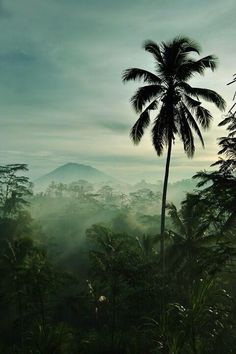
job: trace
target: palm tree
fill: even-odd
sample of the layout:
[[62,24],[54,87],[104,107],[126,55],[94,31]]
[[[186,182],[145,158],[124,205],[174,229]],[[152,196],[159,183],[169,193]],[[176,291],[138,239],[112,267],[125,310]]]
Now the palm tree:
[[217,242],[219,235],[212,226],[214,219],[212,212],[208,207],[208,205],[201,200],[201,196],[197,194],[187,194],[186,199],[181,204],[181,209],[178,211],[175,205],[171,203],[167,205],[167,210],[172,222],[173,229],[169,229],[169,236],[171,241],[169,246],[166,250],[166,255],[170,260],[170,269],[177,271],[181,271],[181,279],[186,272],[187,275],[187,282],[190,289],[191,289],[193,281],[196,281],[195,277],[196,267],[199,274],[201,264],[200,259],[212,244]]
[[162,271],[164,273],[165,262],[164,257],[164,241],[166,201],[168,180],[172,146],[175,140],[176,134],[182,140],[183,144],[184,150],[189,158],[193,157],[195,149],[193,132],[197,134],[203,146],[205,146],[199,125],[204,129],[208,128],[211,122],[212,116],[208,110],[202,106],[200,99],[213,103],[222,111],[225,107],[225,102],[223,98],[213,90],[202,88],[192,87],[187,82],[196,74],[204,75],[205,69],[211,69],[213,72],[216,68],[217,59],[213,54],[200,59],[196,59],[190,56],[190,53],[200,54],[200,48],[198,44],[186,37],[177,37],[169,42],[162,42],[159,46],[154,42],[149,40],[144,43],[144,49],[153,55],[155,61],[156,73],[137,68],[126,69],[123,74],[123,81],[142,80],[148,85],[140,87],[132,97],[131,102],[136,112],[140,116],[129,133],[135,145],[139,143],[144,133],[145,128],[149,127],[150,121],[150,111],[155,110],[156,114],[152,128],[152,142],[158,156],[162,155],[165,146],[167,149],[167,154],[162,198],[161,221],[161,226],[160,237],[161,241],[160,248]]

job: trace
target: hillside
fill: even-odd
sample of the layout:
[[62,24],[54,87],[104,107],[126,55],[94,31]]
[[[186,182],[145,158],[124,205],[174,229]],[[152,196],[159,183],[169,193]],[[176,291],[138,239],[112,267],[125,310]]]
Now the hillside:
[[52,181],[67,184],[76,181],[81,180],[85,180],[92,183],[96,184],[103,183],[114,182],[115,180],[114,178],[90,166],[76,163],[68,163],[61,166],[35,180],[34,183],[36,189],[43,189],[47,187]]

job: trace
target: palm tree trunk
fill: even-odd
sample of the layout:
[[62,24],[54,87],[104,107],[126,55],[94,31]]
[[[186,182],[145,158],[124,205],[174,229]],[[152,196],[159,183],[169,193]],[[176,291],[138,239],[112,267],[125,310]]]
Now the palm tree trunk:
[[166,204],[167,190],[169,173],[170,161],[171,157],[172,145],[172,138],[170,138],[169,141],[167,154],[165,172],[163,189],[162,198],[161,220],[161,225],[160,244],[161,268],[162,274],[162,276],[164,276],[165,270],[165,253],[164,248],[165,234],[164,236],[165,228],[165,218]]

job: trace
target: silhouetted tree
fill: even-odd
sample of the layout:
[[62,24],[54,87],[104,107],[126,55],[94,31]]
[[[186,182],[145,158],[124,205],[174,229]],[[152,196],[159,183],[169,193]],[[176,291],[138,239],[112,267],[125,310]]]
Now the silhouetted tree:
[[[232,107],[229,109],[228,113],[223,121],[219,123],[219,126],[227,126],[228,134],[228,136],[219,138],[219,145],[221,149],[218,153],[219,155],[223,155],[227,158],[225,159],[221,158],[211,166],[215,166],[218,165],[220,166],[219,171],[223,173],[232,172],[234,172],[236,168],[236,111],[235,107],[236,103],[234,103]],[[228,84],[236,83],[236,79],[234,74],[234,80],[230,83]],[[234,99],[236,94],[235,92],[234,97]]]
[[148,85],[139,88],[131,99],[131,102],[135,110],[140,116],[131,130],[130,136],[135,144],[139,143],[144,133],[145,128],[150,124],[150,111],[157,110],[152,129],[152,141],[158,156],[162,155],[165,145],[167,148],[167,155],[162,200],[161,223],[161,251],[162,269],[164,273],[164,244],[165,216],[167,189],[172,146],[175,140],[176,134],[182,140],[185,152],[189,158],[193,157],[195,150],[193,132],[195,132],[204,147],[204,143],[198,123],[204,129],[209,127],[212,117],[209,111],[201,105],[200,99],[213,103],[222,111],[225,107],[225,102],[221,96],[214,91],[208,89],[193,87],[186,83],[196,74],[204,75],[205,69],[211,69],[213,72],[216,68],[216,56],[210,55],[197,60],[190,56],[190,52],[200,54],[200,47],[196,42],[185,37],[177,37],[169,42],[162,42],[159,46],[154,42],[149,40],[144,43],[144,49],[153,55],[155,60],[156,70],[155,74],[145,70],[137,68],[126,69],[123,74],[123,81],[142,80]]

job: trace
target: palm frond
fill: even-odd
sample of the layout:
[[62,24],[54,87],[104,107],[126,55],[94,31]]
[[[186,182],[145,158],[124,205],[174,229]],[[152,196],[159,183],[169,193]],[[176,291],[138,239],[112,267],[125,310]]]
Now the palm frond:
[[193,66],[193,70],[194,70],[200,74],[204,74],[204,70],[207,68],[211,69],[213,71],[217,68],[218,62],[218,58],[214,55],[209,55],[207,56],[202,58],[195,62]]
[[209,173],[205,171],[199,171],[191,178],[201,180],[197,183],[197,187],[200,188],[207,184],[212,182],[216,179],[218,178],[219,174],[218,172],[211,172]]
[[185,112],[182,112],[182,113],[179,120],[178,134],[183,143],[184,149],[184,150],[189,158],[192,158],[194,154],[195,150],[194,140],[192,132],[185,114]]
[[186,231],[183,223],[182,220],[181,220],[176,207],[173,203],[171,203],[167,205],[167,207],[168,213],[171,218],[171,219],[175,226],[182,236],[185,235]]
[[178,85],[177,86],[181,88],[184,92],[185,93],[191,96],[199,98],[199,97],[203,99],[208,102],[215,104],[220,110],[224,110],[226,106],[226,102],[225,101],[219,94],[212,90],[208,89],[192,87],[188,84],[187,83],[182,81],[183,82],[178,83]]
[[225,125],[236,121],[236,117],[232,115],[228,115],[222,120],[224,121],[222,121],[217,125],[219,126],[223,126]]
[[145,82],[152,84],[160,84],[162,80],[159,78],[154,74],[146,70],[141,69],[137,68],[131,68],[124,71],[122,77],[123,82],[139,80],[143,80]]
[[161,156],[165,145],[167,146],[167,145],[169,141],[169,129],[168,124],[166,124],[169,118],[166,109],[165,105],[163,104],[158,115],[155,120],[152,129],[152,142],[158,156]]
[[220,110],[224,110],[226,106],[226,102],[225,101],[219,94],[214,91],[209,89],[199,88],[194,88],[193,94],[198,97],[202,97],[205,100],[216,105],[216,107],[220,109]]
[[211,121],[213,118],[209,111],[205,108],[201,106],[198,106],[195,113],[197,119],[201,125],[204,129],[208,129],[210,125]]
[[198,100],[193,99],[193,98],[188,95],[184,94],[183,96],[184,100],[188,107],[189,107],[194,110],[200,105],[201,105],[201,102]]
[[174,42],[176,42],[180,43],[181,47],[181,51],[185,53],[193,52],[197,52],[195,53],[200,54],[201,50],[201,48],[199,44],[195,41],[185,36],[177,36],[174,40]]
[[186,105],[183,104],[182,107],[185,114],[186,118],[188,122],[191,126],[199,138],[203,147],[204,147],[204,141],[200,130],[193,116],[189,110],[186,106]]
[[148,85],[146,86],[140,87],[136,92],[131,98],[131,102],[136,112],[138,113],[142,112],[144,106],[153,99],[159,96],[163,93],[164,89],[163,86],[159,85]]
[[217,68],[217,57],[213,55],[209,55],[198,60],[189,60],[180,65],[178,69],[177,74],[178,79],[183,80],[187,80],[191,78],[195,73],[202,75],[206,72],[204,71],[209,68],[213,71]]
[[150,40],[146,40],[143,45],[144,49],[148,52],[152,54],[157,62],[161,64],[163,63],[163,62],[162,54],[160,48],[155,42]]
[[140,141],[144,133],[145,128],[147,128],[150,123],[150,120],[149,111],[157,108],[157,102],[155,99],[141,114],[139,118],[131,129],[130,136],[134,143],[135,144],[137,145]]

